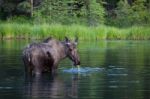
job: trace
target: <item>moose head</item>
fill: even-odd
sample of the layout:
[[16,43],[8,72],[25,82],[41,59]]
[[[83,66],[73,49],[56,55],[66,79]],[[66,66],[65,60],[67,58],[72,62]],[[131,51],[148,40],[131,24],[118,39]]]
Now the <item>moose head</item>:
[[73,41],[72,42],[69,38],[68,40],[68,37],[65,37],[65,42],[66,50],[66,54],[69,59],[73,61],[74,65],[75,66],[80,65],[80,60],[77,49],[78,40],[77,36],[76,39]]

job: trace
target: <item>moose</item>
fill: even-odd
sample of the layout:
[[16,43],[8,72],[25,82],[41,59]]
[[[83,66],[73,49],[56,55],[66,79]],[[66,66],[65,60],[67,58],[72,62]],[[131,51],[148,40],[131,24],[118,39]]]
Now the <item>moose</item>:
[[41,74],[45,72],[51,72],[51,73],[55,72],[58,67],[59,62],[65,58],[68,57],[74,64],[74,66],[80,65],[80,61],[77,49],[78,38],[77,38],[73,41],[72,41],[67,37],[66,36],[64,41],[60,41],[56,39],[50,37],[46,39],[43,42],[39,43],[33,43],[27,46],[23,51],[23,60],[25,67],[25,71],[26,73],[38,75]]

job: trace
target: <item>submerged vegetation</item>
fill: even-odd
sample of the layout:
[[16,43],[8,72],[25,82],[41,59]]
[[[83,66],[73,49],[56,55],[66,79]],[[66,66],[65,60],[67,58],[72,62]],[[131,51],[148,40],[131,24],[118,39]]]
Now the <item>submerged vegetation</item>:
[[45,38],[50,36],[53,37],[60,39],[62,39],[66,36],[73,38],[76,36],[78,36],[80,40],[111,40],[115,39],[120,40],[149,40],[150,38],[150,29],[149,27],[139,26],[134,26],[127,28],[121,28],[113,27],[102,25],[96,27],[92,27],[80,25],[69,25],[51,24],[45,24],[39,25],[27,24],[9,23],[2,23],[4,24],[0,24],[0,38],[3,39],[10,39],[14,38],[19,39],[40,39]]

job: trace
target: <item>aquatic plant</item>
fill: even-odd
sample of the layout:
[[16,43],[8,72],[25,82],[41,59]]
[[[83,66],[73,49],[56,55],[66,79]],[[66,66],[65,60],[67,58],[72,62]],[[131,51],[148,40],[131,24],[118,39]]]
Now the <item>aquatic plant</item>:
[[107,40],[105,39],[112,40],[149,40],[150,38],[150,29],[149,27],[139,26],[135,26],[128,28],[121,28],[113,27],[102,25],[95,27],[91,27],[80,25],[72,24],[74,25],[70,25],[52,24],[44,24],[40,25],[32,24],[27,24],[9,23],[1,23],[0,26],[0,38],[3,39],[9,39],[13,38],[22,39],[22,38],[27,39],[40,39],[45,38],[50,36],[53,37],[60,39],[62,39],[66,36],[73,38],[76,36],[78,36],[80,40]]

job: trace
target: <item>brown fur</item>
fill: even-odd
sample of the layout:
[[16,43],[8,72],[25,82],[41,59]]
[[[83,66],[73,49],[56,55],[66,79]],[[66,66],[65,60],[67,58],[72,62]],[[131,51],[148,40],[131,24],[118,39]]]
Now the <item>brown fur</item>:
[[[74,46],[74,49],[71,51],[75,51],[71,53],[70,52],[69,48],[72,48],[67,45],[69,43],[63,42],[63,43],[57,40],[52,38],[49,38],[45,40],[41,43],[35,43],[31,44],[24,49],[23,54],[23,59],[25,66],[25,70],[31,74],[41,74],[43,72],[48,71],[52,72],[56,70],[58,65],[60,61],[66,57],[69,57],[73,62],[74,60],[74,64],[76,65],[80,64],[79,57],[75,48]],[[73,46],[73,43],[72,44]],[[75,54],[72,54],[73,53]]]

